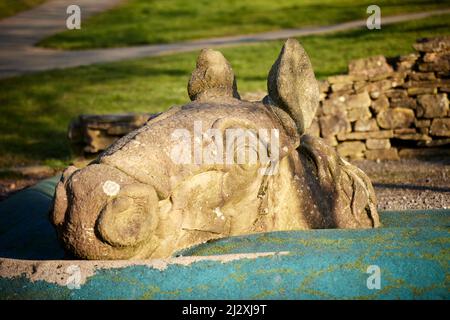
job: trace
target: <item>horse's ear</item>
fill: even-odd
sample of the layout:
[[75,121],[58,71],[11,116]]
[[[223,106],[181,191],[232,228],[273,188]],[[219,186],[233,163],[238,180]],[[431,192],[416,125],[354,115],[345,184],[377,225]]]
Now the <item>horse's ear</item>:
[[301,136],[311,124],[317,110],[319,103],[319,89],[310,60],[304,49],[296,39],[288,39],[285,43],[277,59],[269,72],[267,86],[268,86],[269,102],[274,105],[280,107],[290,115],[296,123],[298,132]]
[[203,49],[197,59],[196,67],[192,74],[188,84],[188,93],[191,100],[208,100],[214,98],[224,98],[228,97],[240,99],[237,89],[235,76],[230,64],[222,54],[218,51],[207,49]]

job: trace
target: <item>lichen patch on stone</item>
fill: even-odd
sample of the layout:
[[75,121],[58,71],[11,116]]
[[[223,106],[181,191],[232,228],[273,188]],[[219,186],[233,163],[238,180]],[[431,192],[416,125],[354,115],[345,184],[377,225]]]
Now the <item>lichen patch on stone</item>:
[[120,185],[117,182],[108,180],[103,184],[103,187],[102,187],[105,194],[109,196],[115,196],[119,193],[120,189]]

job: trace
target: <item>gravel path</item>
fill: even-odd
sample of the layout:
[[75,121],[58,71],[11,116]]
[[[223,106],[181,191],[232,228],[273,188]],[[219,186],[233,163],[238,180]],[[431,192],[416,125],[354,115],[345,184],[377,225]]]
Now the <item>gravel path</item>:
[[[65,29],[66,7],[74,1],[71,0],[55,0],[13,17],[0,21],[0,79],[27,73],[59,68],[63,68],[135,58],[156,56],[166,54],[194,51],[207,47],[220,47],[240,45],[272,40],[342,31],[366,26],[366,19],[357,20],[333,25],[310,28],[288,29],[248,35],[241,35],[182,42],[170,44],[161,44],[119,48],[68,51],[38,48],[33,46],[39,40],[57,32]],[[107,9],[118,3],[121,0],[77,0],[76,2],[82,9],[82,15],[83,19],[90,15]],[[403,14],[383,17],[382,24],[385,25],[429,17],[431,16],[450,13],[450,8],[417,13]]]
[[405,160],[376,162],[367,160],[363,161],[353,162],[359,167],[367,173],[371,179],[375,189],[378,200],[378,209],[383,210],[431,209],[439,208],[446,209],[450,209],[450,159],[434,160]]

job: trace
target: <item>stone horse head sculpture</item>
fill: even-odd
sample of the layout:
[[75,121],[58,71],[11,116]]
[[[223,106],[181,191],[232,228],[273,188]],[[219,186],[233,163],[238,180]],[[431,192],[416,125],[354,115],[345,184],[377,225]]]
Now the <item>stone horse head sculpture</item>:
[[208,49],[202,50],[188,85],[188,92],[192,102],[182,106],[175,106],[151,119],[142,127],[121,138],[85,168],[79,169],[72,166],[65,170],[56,190],[51,218],[66,249],[76,257],[84,259],[139,259],[168,257],[178,250],[216,238],[260,232],[324,228],[370,228],[379,226],[374,190],[368,178],[361,170],[342,159],[320,139],[305,134],[305,130],[310,126],[319,103],[318,85],[308,56],[297,40],[288,39],[268,75],[268,94],[260,103],[240,100],[233,71],[228,62],[220,52]]

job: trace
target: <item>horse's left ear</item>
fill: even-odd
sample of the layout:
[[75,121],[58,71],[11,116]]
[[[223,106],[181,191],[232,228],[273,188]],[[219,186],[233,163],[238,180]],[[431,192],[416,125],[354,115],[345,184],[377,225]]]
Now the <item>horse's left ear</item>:
[[298,132],[301,136],[311,124],[317,110],[319,103],[319,89],[310,60],[304,49],[296,39],[288,39],[284,45],[277,59],[269,72],[267,85],[270,103],[282,109],[288,113],[296,123]]

